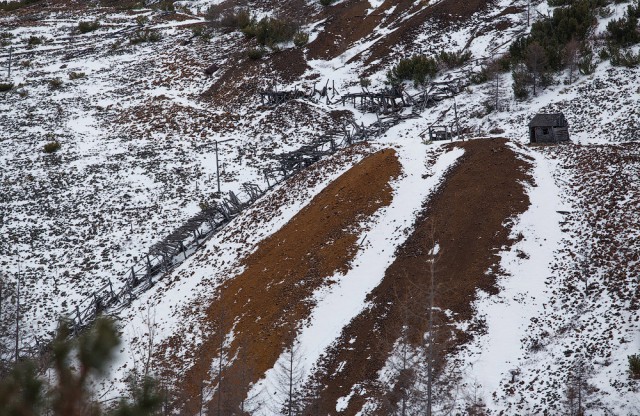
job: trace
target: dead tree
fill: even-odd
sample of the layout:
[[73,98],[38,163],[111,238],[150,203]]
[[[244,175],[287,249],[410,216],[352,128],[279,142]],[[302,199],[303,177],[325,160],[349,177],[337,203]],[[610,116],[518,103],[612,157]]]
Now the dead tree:
[[[393,330],[389,335],[388,343],[393,343],[392,352],[387,361],[387,366],[390,371],[391,379],[389,380],[390,388],[383,396],[380,405],[380,411],[387,415],[407,416],[420,393],[416,386],[420,363],[420,342],[416,342],[420,337],[420,324],[416,325],[416,317],[419,321],[424,318],[415,313],[420,301],[416,299],[413,287],[401,293],[394,292],[395,302],[400,310],[400,336]],[[388,347],[383,346],[382,350],[386,351]]]
[[17,311],[16,285],[10,282],[7,275],[0,274],[0,377],[9,369],[15,353],[15,347],[12,345],[15,341],[15,335],[13,332],[15,327]]
[[569,370],[565,395],[566,395],[566,405],[569,416],[584,416],[585,412],[585,403],[590,392],[590,387],[588,381],[591,371],[591,367],[584,357],[579,356],[575,360],[572,366]]
[[573,37],[566,45],[563,51],[563,60],[568,69],[569,74],[568,83],[572,84],[575,79],[575,75],[578,71],[578,64],[580,56],[579,57],[580,43]]
[[236,414],[238,411],[241,415],[257,413],[261,408],[262,404],[259,399],[261,396],[260,392],[254,393],[247,391],[247,387],[254,378],[255,372],[253,361],[248,353],[246,343],[242,342],[238,349],[236,356],[236,370],[226,383],[229,387],[224,404],[224,414]]
[[428,324],[426,340],[428,349],[426,357],[427,365],[427,391],[426,416],[432,416],[433,402],[434,358],[434,345],[435,341],[434,330],[434,310],[435,288],[435,277],[436,263],[439,258],[439,250],[434,235],[434,227],[432,223],[431,233],[432,245],[428,259],[429,281]]
[[218,416],[225,414],[222,403],[226,402],[227,384],[226,386],[227,378],[225,372],[229,363],[230,345],[229,339],[227,336],[227,331],[228,319],[226,311],[222,307],[222,302],[219,301],[220,306],[212,328],[216,335],[216,342],[218,350],[218,357],[215,369],[214,378],[216,383],[215,400],[209,403],[209,409],[208,414],[214,414]]
[[293,341],[281,358],[276,367],[276,388],[277,392],[276,396],[276,406],[283,415],[288,416],[296,416],[301,414],[304,405],[303,400],[303,395],[300,389],[303,381],[304,373],[301,357],[300,347],[293,344]]
[[538,90],[544,83],[545,76],[547,69],[547,63],[548,63],[545,50],[538,42],[532,42],[527,48],[525,56],[525,63],[531,74],[531,78],[533,91],[533,95],[536,96]]

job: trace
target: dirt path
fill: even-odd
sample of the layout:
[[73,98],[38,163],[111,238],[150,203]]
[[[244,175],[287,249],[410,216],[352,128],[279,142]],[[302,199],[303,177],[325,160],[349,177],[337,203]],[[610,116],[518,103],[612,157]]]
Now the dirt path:
[[[219,351],[228,357],[239,357],[223,372],[222,396],[220,402],[223,414],[232,414],[246,394],[248,384],[255,381],[274,365],[277,359],[294,338],[298,328],[309,316],[313,306],[312,294],[321,286],[331,284],[330,277],[337,271],[345,271],[357,251],[357,238],[360,232],[359,224],[381,207],[388,205],[393,200],[389,181],[398,176],[401,170],[395,151],[386,149],[367,157],[333,182],[319,194],[284,227],[261,243],[253,254],[244,260],[245,271],[223,285],[208,310],[208,330],[203,343],[195,355],[196,363],[183,378],[185,382],[179,387],[186,398],[184,412],[197,415],[203,379],[215,386]],[[232,341],[226,342],[219,334],[227,334],[232,330],[235,335]],[[214,396],[210,406],[217,410],[219,396]]]
[[[399,338],[402,322],[407,322],[414,328],[413,339],[419,339],[423,333],[426,313],[417,314],[427,304],[429,275],[427,266],[433,239],[440,245],[440,255],[436,270],[435,306],[452,311],[457,321],[472,318],[471,304],[477,289],[496,292],[494,275],[486,272],[496,265],[499,259],[496,254],[499,248],[510,244],[508,220],[525,211],[530,204],[521,181],[528,180],[529,164],[518,157],[505,143],[503,139],[486,139],[457,144],[465,149],[465,154],[449,174],[445,182],[417,220],[414,232],[397,251],[396,259],[388,269],[382,282],[368,297],[371,306],[354,319],[343,331],[339,340],[328,353],[315,379],[326,387],[320,393],[319,414],[335,414],[337,399],[349,395],[353,385],[361,386],[350,399],[348,407],[340,414],[355,415],[368,397],[379,397],[384,387],[376,386],[377,373],[384,365],[394,342]],[[440,339],[442,353],[469,338],[465,333],[455,333],[449,340]],[[439,317],[441,329],[448,324],[445,317]],[[411,310],[408,320],[403,318],[407,310]],[[393,396],[388,395],[386,400],[393,400]]]

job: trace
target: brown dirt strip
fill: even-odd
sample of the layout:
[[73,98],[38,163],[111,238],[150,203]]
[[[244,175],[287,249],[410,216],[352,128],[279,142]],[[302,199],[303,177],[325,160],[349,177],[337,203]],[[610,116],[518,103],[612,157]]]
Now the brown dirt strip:
[[[428,254],[434,240],[440,245],[440,257],[437,263],[436,277],[435,306],[454,312],[456,320],[467,320],[473,317],[472,302],[478,289],[496,293],[494,276],[486,271],[495,267],[499,260],[497,250],[511,243],[509,220],[525,211],[530,204],[522,182],[531,180],[528,172],[531,166],[506,145],[504,139],[481,139],[455,145],[465,148],[465,153],[457,165],[448,174],[445,181],[417,219],[414,232],[397,251],[396,259],[388,269],[382,282],[367,298],[370,306],[346,326],[341,335],[320,364],[314,382],[323,387],[315,407],[319,408],[319,414],[334,414],[337,399],[348,395],[355,384],[363,387],[353,395],[346,410],[338,414],[355,415],[368,398],[381,398],[388,386],[376,386],[377,373],[383,367],[395,341],[399,338],[405,307],[414,308],[413,313],[423,311],[421,315],[410,314],[409,324],[416,328],[415,339],[425,332],[424,328],[429,287]],[[443,353],[470,338],[468,334],[458,333],[448,340],[440,339]],[[443,321],[445,317],[439,316],[440,325],[451,324]]]
[[198,411],[201,382],[216,379],[209,373],[220,351],[220,334],[226,334],[233,329],[235,338],[225,351],[227,355],[240,357],[224,371],[225,382],[223,386],[224,414],[232,414],[235,405],[246,395],[248,383],[257,381],[268,369],[273,367],[277,359],[293,340],[298,328],[310,315],[313,305],[312,295],[318,288],[333,283],[328,279],[337,271],[346,271],[357,250],[357,239],[360,232],[360,223],[392,200],[392,189],[388,182],[400,175],[401,167],[394,150],[386,149],[368,156],[329,185],[280,230],[259,244],[257,249],[242,262],[246,271],[224,283],[207,312],[209,327],[203,343],[195,353],[196,363],[182,378],[185,382],[179,387],[185,400],[183,412],[195,415]]
[[222,74],[208,90],[201,95],[204,100],[211,100],[217,105],[241,104],[255,103],[258,92],[266,88],[269,83],[275,80],[280,83],[291,83],[299,79],[308,68],[302,50],[298,48],[284,50],[276,53],[272,53],[260,60],[251,60],[247,54],[247,49],[251,47],[247,42],[243,48],[239,49],[229,61],[233,63],[221,68]]
[[[394,62],[398,56],[391,53],[401,45],[401,50],[407,48],[411,50],[416,38],[424,31],[423,23],[430,20],[441,25],[447,25],[468,19],[474,14],[484,9],[491,3],[487,0],[469,0],[465,1],[453,0],[444,0],[433,6],[426,6],[405,21],[390,25],[394,31],[372,46],[368,51],[364,64],[368,65],[365,75],[375,72],[383,65],[391,64],[390,57]],[[361,59],[361,55],[357,54],[349,62]],[[412,8],[411,12],[416,11]]]
[[[489,2],[485,0],[471,0],[463,2],[456,0],[444,0],[433,6],[423,3],[405,1],[387,0],[373,13],[368,13],[369,5],[368,0],[354,0],[327,7],[321,17],[326,18],[323,31],[319,33],[318,37],[308,45],[308,59],[332,59],[343,53],[355,43],[373,34],[379,25],[391,28],[395,30],[366,51],[367,57],[364,63],[369,65],[380,60],[385,61],[396,56],[393,52],[399,44],[411,44],[421,32],[423,23],[429,19],[444,25],[454,22],[463,21],[487,6]],[[361,58],[359,53],[348,62],[356,61]],[[409,13],[414,14],[407,20],[402,20],[404,16]],[[366,73],[373,73],[373,68],[367,68]]]

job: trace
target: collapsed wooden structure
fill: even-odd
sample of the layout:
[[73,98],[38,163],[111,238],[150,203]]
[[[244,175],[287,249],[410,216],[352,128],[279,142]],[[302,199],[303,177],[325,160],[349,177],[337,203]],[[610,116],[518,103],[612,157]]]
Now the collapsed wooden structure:
[[115,290],[111,279],[105,284],[75,306],[73,310],[66,315],[70,323],[73,333],[76,334],[92,322],[99,315],[108,310],[114,312],[127,306],[142,293],[151,288],[162,275],[176,267],[189,257],[220,229],[238,215],[244,209],[255,202],[265,191],[259,185],[251,183],[244,183],[240,195],[230,192],[227,197],[206,207],[161,241],[152,246],[149,252],[135,262],[120,280],[124,282],[119,289]]
[[364,112],[387,114],[400,111],[406,106],[402,90],[400,86],[393,86],[377,92],[371,92],[364,90],[359,93],[353,93],[347,94],[341,97],[341,101],[342,105],[351,102],[354,107]]
[[[429,89],[414,95],[407,94],[397,86],[375,93],[348,94],[339,99],[343,103],[350,102],[377,115],[377,120],[368,126],[349,121],[340,128],[331,130],[293,151],[274,156],[275,166],[264,170],[266,189],[252,183],[244,183],[240,194],[230,193],[220,201],[206,207],[161,241],[153,245],[149,251],[130,268],[120,280],[124,282],[120,289],[115,290],[111,280],[75,306],[67,316],[75,334],[85,328],[98,316],[108,310],[115,312],[127,306],[142,293],[151,288],[162,276],[182,263],[218,231],[271,188],[311,165],[343,148],[381,136],[390,128],[407,119],[415,118],[425,109],[446,98],[453,97],[465,87],[459,78],[449,81],[432,84]],[[328,80],[322,90],[317,90],[314,83],[313,90],[307,94],[297,90],[289,91],[266,90],[259,93],[263,105],[275,106],[292,99],[320,96],[328,99]],[[452,138],[453,129],[445,126],[430,126],[429,132],[437,141]],[[412,111],[404,115],[401,110],[405,107],[412,107]],[[335,85],[331,89],[335,93]]]

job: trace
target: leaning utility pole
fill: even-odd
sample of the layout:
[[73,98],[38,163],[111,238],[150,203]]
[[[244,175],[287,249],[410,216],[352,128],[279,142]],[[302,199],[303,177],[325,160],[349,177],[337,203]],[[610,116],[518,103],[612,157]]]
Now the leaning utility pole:
[[456,135],[459,140],[460,137],[460,132],[458,115],[457,108],[457,103],[454,95],[454,111],[455,115],[456,131]]
[[8,67],[8,79],[12,78],[11,77],[11,73],[12,55],[12,51],[13,47],[11,45],[9,49]]
[[17,277],[17,302],[16,306],[15,337],[15,362],[17,363],[19,359],[19,331],[20,309],[20,265],[19,270]]
[[219,166],[218,145],[220,143],[229,142],[227,141],[235,140],[233,139],[229,139],[221,141],[214,140],[215,146],[216,169],[217,175],[217,192],[219,195],[221,191],[220,186],[220,179]]

